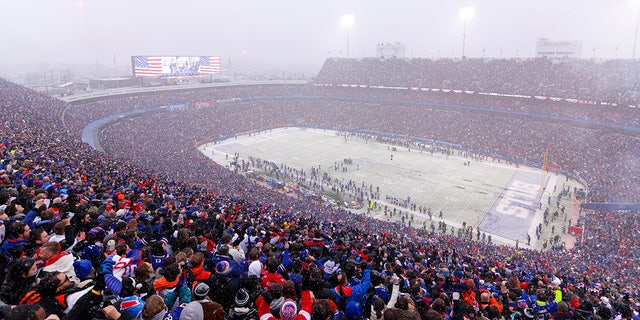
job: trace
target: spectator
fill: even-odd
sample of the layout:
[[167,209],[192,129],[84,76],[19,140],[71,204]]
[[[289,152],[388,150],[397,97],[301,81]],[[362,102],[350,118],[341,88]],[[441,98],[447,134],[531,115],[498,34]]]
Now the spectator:
[[[221,320],[225,319],[226,312],[220,304],[216,302],[209,300],[208,295],[209,291],[209,287],[206,283],[202,282],[198,282],[193,288],[193,296],[194,302],[199,303],[202,308],[204,316],[202,319],[207,320]],[[184,316],[184,309],[183,314]]]
[[77,285],[81,280],[76,276],[74,268],[74,259],[72,255],[67,252],[61,251],[61,245],[57,242],[48,242],[42,245],[39,255],[44,262],[44,266],[42,267],[41,272],[48,272],[59,271],[68,276],[71,281]]
[[191,270],[195,277],[195,281],[201,281],[205,282],[209,281],[211,276],[211,272],[204,269],[204,255],[200,252],[194,254],[191,258]]
[[143,309],[145,304],[143,297],[138,296],[138,292],[137,283],[134,278],[124,278],[122,281],[122,288],[120,294],[122,298],[122,303],[120,312],[129,314],[132,317],[137,319],[141,318]]
[[37,270],[34,259],[28,258],[19,258],[10,263],[7,275],[0,289],[0,299],[5,303],[11,305],[15,305],[19,303],[21,298],[30,290],[35,286],[36,274]]
[[258,278],[261,278],[263,271],[263,266],[259,259],[260,255],[259,254],[260,252],[258,248],[252,248],[248,255],[248,264],[249,262],[248,271],[248,275],[252,275]]
[[233,320],[258,320],[258,313],[251,300],[251,296],[247,290],[242,287],[236,294],[234,298],[234,302],[233,306],[226,315],[226,319]]
[[59,242],[65,239],[65,227],[69,224],[69,220],[65,219],[66,220],[62,220],[55,223],[53,229],[54,235],[50,236],[50,241],[55,242]]
[[[301,293],[300,310],[298,310],[297,302],[290,300],[285,301],[280,309],[280,315],[279,319],[286,320],[310,320],[313,306],[311,292],[304,289]],[[255,300],[260,320],[261,319],[273,320],[277,318],[271,314],[269,304],[260,296]]]
[[23,257],[25,255],[24,250],[29,237],[31,231],[29,226],[19,221],[12,224],[9,229],[9,238],[5,240],[2,244],[2,250],[6,263],[10,263],[12,261],[17,258]]
[[24,320],[59,320],[60,318],[55,315],[51,315],[47,316],[46,311],[40,306],[36,304],[30,305],[29,303],[24,305],[19,305],[11,309],[8,315],[7,319]]
[[276,258],[272,256],[267,259],[266,265],[266,269],[267,273],[262,279],[262,284],[263,290],[268,291],[270,287],[277,283],[277,284],[284,285],[285,279],[278,273],[278,269],[281,263]]
[[165,319],[170,316],[173,319],[179,319],[182,311],[183,307],[179,307],[174,311],[170,311],[165,304],[163,298],[157,295],[152,295],[147,299],[144,307],[142,311],[142,319],[147,320]]
[[61,304],[60,300],[64,302],[65,301],[63,291],[67,289],[70,285],[70,282],[68,278],[64,273],[56,272],[52,272],[44,276],[37,285],[34,290],[31,290],[24,295],[21,299],[20,304],[35,304],[39,305],[45,309],[46,314],[54,314],[61,318],[65,316],[64,311],[66,307]]
[[382,315],[386,309],[394,307],[397,301],[399,294],[399,280],[396,276],[393,280],[393,288],[390,297],[389,301],[385,302],[382,298],[376,295],[372,304],[371,305],[371,315],[370,320],[378,320],[382,319]]

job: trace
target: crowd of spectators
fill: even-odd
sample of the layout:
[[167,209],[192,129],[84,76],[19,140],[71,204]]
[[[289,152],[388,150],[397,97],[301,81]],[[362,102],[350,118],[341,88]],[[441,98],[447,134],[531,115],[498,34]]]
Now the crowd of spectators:
[[[192,172],[186,179],[193,183],[217,183],[208,178],[212,164],[192,147],[200,141],[209,140],[239,132],[248,132],[256,128],[267,128],[294,124],[350,130],[372,130],[453,143],[489,156],[502,156],[515,161],[526,161],[542,164],[546,153],[549,167],[574,173],[588,182],[590,201],[639,202],[640,182],[634,172],[638,171],[638,162],[633,160],[638,153],[637,134],[596,126],[588,126],[570,121],[556,120],[477,110],[442,108],[429,108],[419,104],[367,101],[342,100],[338,98],[290,98],[251,100],[234,103],[232,108],[223,103],[204,108],[195,108],[151,115],[135,119],[127,125],[112,126],[103,131],[103,140],[118,142],[104,144],[108,153],[136,161],[141,165],[152,163],[155,169],[170,176],[187,168]],[[177,151],[183,152],[185,161],[165,156]],[[228,188],[223,182],[215,188]]]
[[[150,106],[164,106],[181,104],[185,102],[200,102],[205,103],[222,99],[230,99],[241,96],[245,90],[243,87],[238,87],[231,86],[227,87],[205,88],[198,90],[172,90],[171,93],[157,95],[157,92],[148,92],[135,94],[116,96],[111,96],[107,99],[102,98],[97,98],[85,100],[80,100],[69,112],[65,114],[64,123],[73,131],[80,132],[87,123],[105,116],[133,110],[148,108]],[[295,88],[289,86],[275,85],[252,86],[252,94],[263,96],[291,94]],[[84,112],[74,112],[74,109],[82,109]]]
[[[585,237],[571,250],[538,251],[497,245],[406,225],[396,221],[381,221],[335,208],[320,201],[290,197],[242,177],[208,160],[194,148],[201,141],[286,124],[339,127],[344,130],[368,129],[452,142],[490,153],[539,161],[548,145],[554,165],[592,179],[595,196],[634,199],[638,179],[624,170],[633,170],[637,151],[634,134],[535,117],[457,108],[429,108],[422,104],[394,103],[396,93],[374,92],[379,102],[346,97],[330,98],[335,89],[281,87],[269,95],[270,88],[230,88],[219,91],[184,93],[181,100],[168,93],[112,99],[74,107],[0,79],[0,167],[1,271],[0,312],[6,319],[134,319],[348,319],[415,319],[512,318],[604,319],[637,317],[635,300],[640,294],[640,271],[637,267],[637,212],[585,212]],[[104,130],[101,137],[107,153],[99,153],[78,139],[82,126],[96,117],[125,110],[194,101],[211,101],[238,96],[245,100],[158,113],[123,121]],[[61,125],[64,108],[68,128]]]
[[636,60],[607,60],[603,61],[580,59],[557,59],[542,57],[525,59],[486,59],[482,58],[462,59],[439,59],[435,60],[418,58],[404,59],[400,58],[388,59],[369,58],[355,59],[332,58],[326,60],[320,72],[314,81],[318,83],[439,88],[467,90],[511,94],[547,96],[587,100],[623,103],[637,105],[639,100],[637,74],[640,70],[640,63]]

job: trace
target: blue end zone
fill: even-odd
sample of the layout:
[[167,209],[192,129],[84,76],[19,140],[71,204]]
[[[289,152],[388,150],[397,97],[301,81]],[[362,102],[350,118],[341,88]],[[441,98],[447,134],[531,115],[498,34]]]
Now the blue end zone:
[[542,195],[541,184],[545,186],[549,178],[545,176],[544,181],[541,173],[530,172],[526,171],[517,171],[487,213],[479,225],[480,229],[489,233],[513,240],[526,238],[526,236],[541,199]]

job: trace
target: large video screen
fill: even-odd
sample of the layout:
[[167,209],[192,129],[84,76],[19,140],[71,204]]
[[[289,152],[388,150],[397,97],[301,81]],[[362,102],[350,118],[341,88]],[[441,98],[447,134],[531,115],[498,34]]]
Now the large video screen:
[[177,76],[210,75],[221,74],[221,58],[218,56],[132,56],[132,69],[135,77],[162,77]]

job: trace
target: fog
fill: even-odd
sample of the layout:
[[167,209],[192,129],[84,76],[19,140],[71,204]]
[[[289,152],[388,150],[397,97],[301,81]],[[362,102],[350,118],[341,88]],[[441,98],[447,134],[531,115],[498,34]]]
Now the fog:
[[[278,0],[213,1],[123,0],[3,0],[0,4],[0,37],[3,42],[0,52],[0,76],[14,76],[21,73],[45,70],[54,71],[65,69],[95,69],[99,76],[131,75],[131,55],[205,55],[222,56],[223,73],[251,70],[267,72],[315,74],[327,57],[346,57],[348,41],[350,58],[376,56],[376,44],[400,42],[406,47],[405,56],[430,58],[461,57],[465,33],[465,55],[469,57],[534,57],[536,40],[541,37],[562,41],[582,41],[582,58],[631,58],[640,5],[627,0],[561,0],[512,1],[506,0],[462,1],[408,0],[395,1],[369,0],[354,1],[336,0],[310,1]],[[474,6],[474,16],[465,20],[460,17],[460,9]],[[352,14],[354,19],[350,28],[340,21],[345,14]]]

